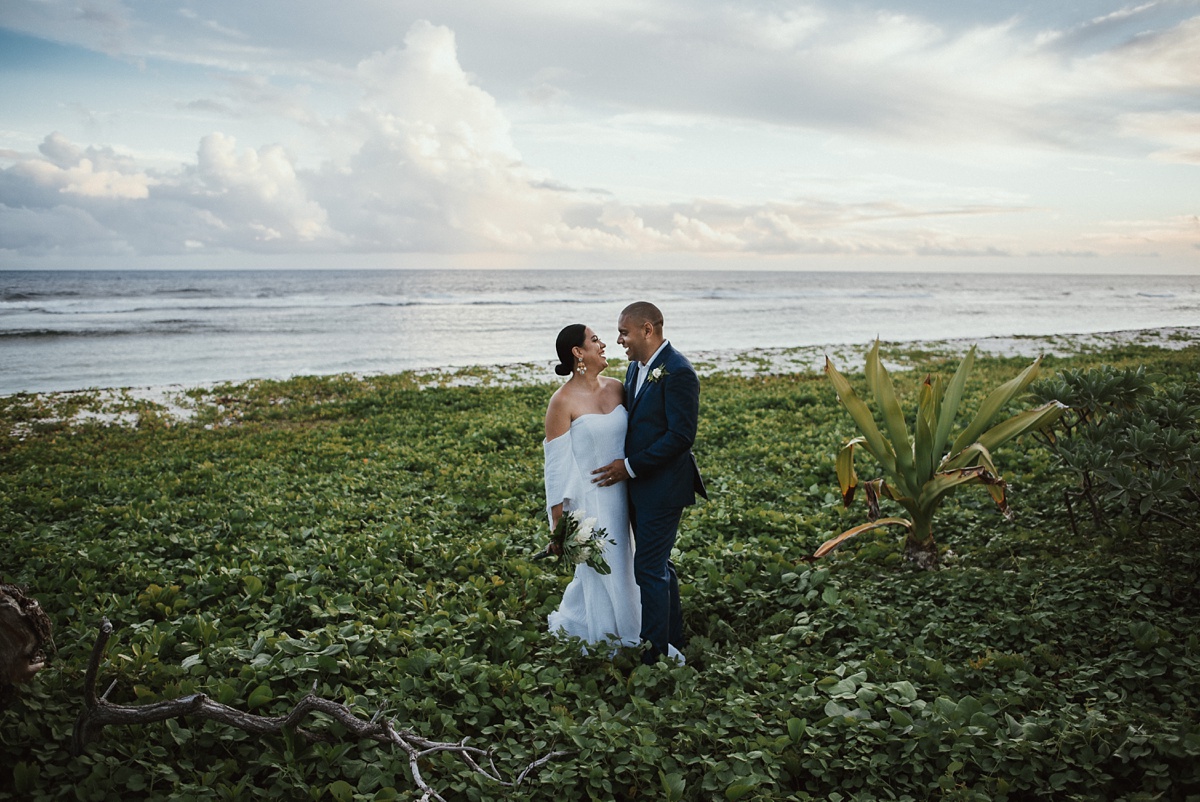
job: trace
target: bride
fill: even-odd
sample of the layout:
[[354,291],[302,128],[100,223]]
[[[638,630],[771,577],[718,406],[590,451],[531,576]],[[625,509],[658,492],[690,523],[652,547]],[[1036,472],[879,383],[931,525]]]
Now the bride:
[[549,616],[549,631],[585,639],[588,643],[607,642],[635,647],[640,641],[641,615],[640,593],[634,577],[627,494],[624,482],[606,487],[591,483],[591,471],[623,457],[627,415],[623,402],[624,388],[619,380],[600,375],[608,364],[604,355],[605,345],[591,329],[579,323],[564,327],[555,343],[560,363],[554,368],[557,374],[571,376],[551,397],[546,413],[544,442],[546,503],[552,531],[565,511],[583,510],[588,518],[597,518],[596,526],[605,529],[612,541],[603,553],[612,573],[603,576],[587,565],[577,565],[559,608]]

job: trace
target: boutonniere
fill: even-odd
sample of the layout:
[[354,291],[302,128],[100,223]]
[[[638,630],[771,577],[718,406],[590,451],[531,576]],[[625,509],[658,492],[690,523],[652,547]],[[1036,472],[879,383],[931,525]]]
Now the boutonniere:
[[650,371],[646,379],[647,383],[656,383],[669,374],[662,365],[661,366]]

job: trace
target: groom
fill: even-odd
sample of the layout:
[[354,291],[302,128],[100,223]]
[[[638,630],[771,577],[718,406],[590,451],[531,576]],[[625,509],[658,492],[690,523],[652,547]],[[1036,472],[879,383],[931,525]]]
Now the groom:
[[618,321],[618,343],[624,347],[630,362],[625,381],[625,404],[629,412],[624,457],[594,472],[603,487],[627,479],[631,518],[635,538],[634,575],[640,590],[642,609],[641,640],[650,644],[642,660],[651,664],[672,645],[680,651],[685,645],[677,575],[670,559],[683,509],[695,502],[696,493],[708,498],[691,449],[696,436],[699,404],[699,382],[691,363],[663,338],[663,314],[650,302],[636,302],[623,309]]

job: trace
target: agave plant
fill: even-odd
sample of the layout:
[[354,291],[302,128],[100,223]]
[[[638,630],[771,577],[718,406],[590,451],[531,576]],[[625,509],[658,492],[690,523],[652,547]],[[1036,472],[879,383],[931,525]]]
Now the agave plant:
[[[950,438],[976,354],[972,346],[945,388],[940,378],[925,377],[920,389],[914,432],[911,436],[891,379],[880,358],[878,339],[866,356],[865,373],[868,392],[874,396],[883,424],[882,431],[868,405],[861,400],[827,357],[825,372],[862,434],[846,442],[837,458],[836,469],[844,505],[849,508],[859,483],[854,466],[854,450],[861,446],[881,464],[885,476],[863,483],[870,521],[825,542],[813,555],[820,558],[851,537],[883,526],[896,525],[906,527],[905,555],[922,567],[930,568],[937,564],[937,551],[933,533],[933,518],[943,501],[962,485],[983,484],[1005,515],[1011,518],[1006,499],[1006,486],[993,465],[992,451],[1003,443],[1031,431],[1040,430],[1056,421],[1066,408],[1055,400],[992,425],[993,418],[1032,382],[1039,371],[1040,357],[1013,379],[995,389],[951,444]],[[911,517],[879,517],[879,497],[896,501]]]

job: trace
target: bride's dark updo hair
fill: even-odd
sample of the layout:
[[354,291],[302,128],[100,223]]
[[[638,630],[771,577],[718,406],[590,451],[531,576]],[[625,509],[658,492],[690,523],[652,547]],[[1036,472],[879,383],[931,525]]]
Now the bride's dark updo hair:
[[558,335],[556,342],[556,351],[561,363],[554,368],[556,374],[562,376],[569,376],[573,372],[575,359],[572,352],[573,348],[584,344],[586,327],[582,324],[572,324],[563,328]]

